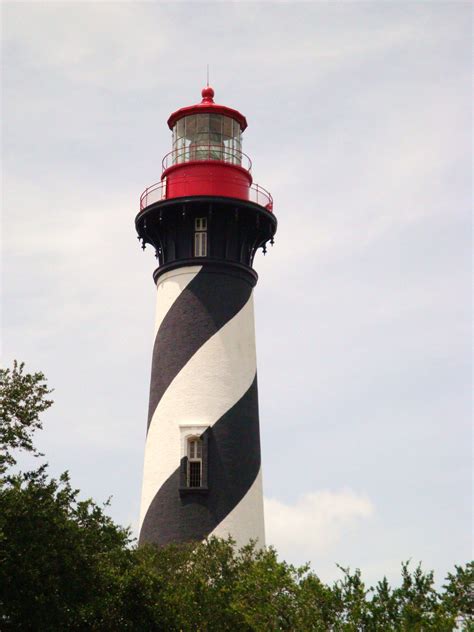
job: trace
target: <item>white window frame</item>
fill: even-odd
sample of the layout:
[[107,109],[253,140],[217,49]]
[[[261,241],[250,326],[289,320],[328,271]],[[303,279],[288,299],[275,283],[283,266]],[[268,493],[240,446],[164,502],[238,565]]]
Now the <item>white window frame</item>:
[[[180,448],[181,458],[185,457],[188,458],[188,441],[193,438],[201,438],[205,431],[209,429],[209,424],[198,423],[194,422],[184,422],[179,424],[180,434]],[[189,469],[187,466],[186,471],[186,484],[189,489],[193,489],[189,487]],[[202,486],[204,470],[204,462],[201,465],[201,486]]]

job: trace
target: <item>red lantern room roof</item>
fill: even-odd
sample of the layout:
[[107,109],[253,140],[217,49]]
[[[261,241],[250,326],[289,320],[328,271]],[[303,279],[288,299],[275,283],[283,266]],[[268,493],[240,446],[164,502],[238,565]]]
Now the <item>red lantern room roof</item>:
[[199,103],[194,105],[181,108],[173,113],[169,118],[167,122],[170,129],[172,129],[176,122],[182,118],[193,114],[208,113],[218,114],[229,117],[239,122],[242,133],[246,129],[247,125],[246,117],[236,110],[225,106],[214,103],[214,91],[212,87],[208,86],[202,89],[202,101]]

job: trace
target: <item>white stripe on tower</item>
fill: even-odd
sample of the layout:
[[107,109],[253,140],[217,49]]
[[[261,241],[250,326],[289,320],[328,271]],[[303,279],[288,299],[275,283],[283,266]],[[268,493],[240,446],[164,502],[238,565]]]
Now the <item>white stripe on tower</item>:
[[[150,417],[145,453],[140,524],[140,541],[166,542],[202,539],[212,533],[224,537],[229,534],[241,545],[254,538],[264,545],[263,503],[260,464],[254,318],[252,289],[247,278],[223,271],[211,272],[194,265],[166,273],[158,279],[158,311],[150,403]],[[192,426],[209,430],[209,492],[195,497],[179,495],[179,470],[183,452],[183,429]],[[172,332],[181,332],[186,340],[175,341],[177,353],[168,356]],[[182,367],[179,362],[180,353],[185,360]]]
[[258,547],[263,547],[265,543],[264,519],[262,507],[263,490],[262,479],[262,472],[260,468],[256,479],[244,497],[236,506],[217,526],[210,535],[226,539],[230,535],[233,537],[238,548],[242,547],[251,540],[256,540]]

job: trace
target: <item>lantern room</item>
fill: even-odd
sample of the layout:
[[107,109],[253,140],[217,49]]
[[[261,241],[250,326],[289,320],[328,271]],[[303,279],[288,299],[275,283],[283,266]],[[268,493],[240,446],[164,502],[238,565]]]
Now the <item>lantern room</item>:
[[233,198],[253,202],[272,212],[273,203],[271,195],[259,185],[254,184],[251,172],[252,166],[251,159],[242,152],[242,134],[247,126],[247,121],[241,113],[231,108],[214,103],[214,90],[209,85],[202,90],[202,99],[200,103],[177,110],[168,118],[168,125],[172,132],[172,149],[163,159],[161,181],[145,190],[141,197],[140,204],[142,209],[158,201],[191,196],[215,196]]
[[172,163],[177,164],[197,160],[218,160],[233,164],[242,165],[241,139],[241,132],[240,123],[228,116],[214,113],[199,113],[185,116],[177,121],[172,127]]

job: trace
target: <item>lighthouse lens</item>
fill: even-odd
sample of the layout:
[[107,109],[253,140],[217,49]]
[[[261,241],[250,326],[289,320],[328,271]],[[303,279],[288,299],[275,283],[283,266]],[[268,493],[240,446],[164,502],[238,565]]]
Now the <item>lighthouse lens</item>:
[[240,124],[231,118],[218,114],[196,114],[181,118],[173,128],[173,164],[199,160],[216,160],[241,165],[242,160],[240,134],[241,136]]

